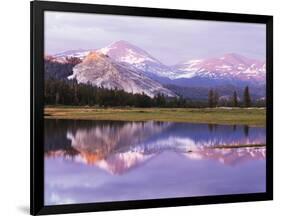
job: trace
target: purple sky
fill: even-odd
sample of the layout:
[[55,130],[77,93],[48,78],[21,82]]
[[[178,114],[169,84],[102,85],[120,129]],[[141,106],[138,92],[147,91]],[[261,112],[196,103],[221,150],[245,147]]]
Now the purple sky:
[[228,22],[206,21],[179,19],[155,18],[124,16],[59,12],[45,12],[45,50],[47,54],[52,54],[67,50],[82,49],[98,49],[119,40],[125,40],[143,49],[166,64],[175,64],[179,62],[191,59],[219,56],[225,53],[235,52],[253,58],[265,60],[266,44],[265,45],[266,31],[266,26],[263,24],[238,23]]

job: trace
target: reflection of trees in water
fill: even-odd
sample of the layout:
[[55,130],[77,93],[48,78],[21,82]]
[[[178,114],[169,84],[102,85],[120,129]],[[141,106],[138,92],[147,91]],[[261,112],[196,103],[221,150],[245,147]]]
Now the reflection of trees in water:
[[[98,122],[94,121],[68,120],[50,119],[52,120],[45,119],[44,126],[45,139],[44,140],[44,150],[46,156],[61,156],[68,157],[72,158],[78,154],[81,154],[81,150],[72,145],[73,144],[71,139],[69,139],[68,134],[75,136],[79,133],[84,132],[84,136],[78,137],[78,140],[81,139],[84,141],[89,138],[89,142],[95,146],[101,151],[105,152],[109,152],[111,148],[109,142],[105,143],[100,146],[96,145],[98,144],[97,139],[95,141],[95,137],[90,136],[93,129],[97,128],[101,131],[101,135],[106,139],[108,137],[107,130],[110,127],[116,135],[118,132],[118,128],[123,126],[125,122],[115,122],[113,123],[109,121],[105,122],[101,121]],[[112,141],[114,143],[114,138],[113,140],[111,136]]]
[[231,125],[203,124],[173,123],[161,122],[154,122],[150,121],[144,122],[101,121],[75,120],[45,120],[45,152],[50,151],[64,150],[70,155],[74,155],[78,152],[90,155],[94,159],[106,157],[112,153],[129,151],[154,152],[165,150],[177,150],[177,148],[189,149],[191,147],[207,147],[219,145],[231,145],[244,144],[265,143],[265,136],[263,128],[254,128],[250,131],[248,125],[242,126]]
[[245,137],[248,137],[249,135],[249,126],[248,125],[244,125],[243,129]]
[[218,125],[216,124],[208,124],[208,128],[210,132],[213,132],[217,130]]
[[157,134],[167,127],[171,123],[157,122],[133,122],[111,121],[92,121],[70,120],[45,120],[45,152],[51,151],[62,150],[66,151],[66,154],[72,154],[74,149],[79,152],[85,154],[93,160],[105,157],[111,153],[138,143],[144,142],[147,138]]
[[45,119],[44,122],[44,150],[47,151],[53,150],[66,149],[71,148],[71,143],[70,141],[65,139],[65,135],[68,127],[68,123],[66,121],[56,120],[49,120]]
[[185,138],[193,141],[195,145],[207,145],[238,144],[265,143],[265,128],[254,128],[249,132],[249,126],[245,125],[246,126],[207,124],[198,124],[176,123],[154,122],[133,122],[111,121],[98,121],[76,120],[45,120],[45,150],[67,149],[71,146],[81,150],[81,149],[93,152],[101,152],[108,153],[112,151],[123,151],[135,145],[141,144],[145,145],[144,141],[150,139],[150,143],[162,141],[165,143],[172,138],[176,138],[182,142]]
[[213,124],[208,124],[208,128],[211,133],[213,130]]
[[[216,131],[218,127],[218,125],[216,124],[208,124],[208,129],[210,133],[211,131],[211,133]],[[248,125],[244,125],[243,127],[243,131],[246,138],[247,137],[249,136],[249,131],[250,129]],[[237,130],[237,125],[233,125],[232,128],[234,132]]]
[[70,147],[71,147],[71,140],[65,138],[68,131],[75,135],[78,130],[78,129],[86,131],[90,131],[93,127],[97,127],[101,128],[108,127],[116,127],[116,131],[119,126],[125,125],[124,124],[126,123],[117,121],[113,123],[114,122],[107,121],[109,122],[98,121],[100,122],[95,121],[91,121],[71,120],[49,119],[45,119],[44,122],[44,147],[45,151],[51,150],[62,149],[66,149]]
[[227,159],[232,163],[238,158],[242,161],[242,156],[247,158],[254,154],[254,158],[264,156],[264,150],[245,149],[217,149],[211,148],[217,145],[227,144],[231,145],[240,144],[246,144],[247,142],[258,143],[263,143],[264,135],[258,136],[264,133],[262,128],[254,128],[249,132],[249,126],[202,124],[170,123],[160,122],[126,122],[74,120],[45,120],[45,157],[62,157],[68,159],[76,159],[76,155],[83,159],[85,163],[98,165],[101,160],[102,162],[101,166],[112,171],[121,173],[133,166],[142,163],[153,156],[157,155],[164,151],[170,151],[185,155],[191,158],[211,158],[228,163]]

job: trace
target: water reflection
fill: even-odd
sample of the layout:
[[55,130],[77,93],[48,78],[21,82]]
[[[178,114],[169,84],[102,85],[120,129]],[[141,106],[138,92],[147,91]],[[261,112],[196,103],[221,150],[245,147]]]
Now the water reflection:
[[[265,128],[257,127],[202,124],[147,122],[122,122],[100,121],[52,120],[45,120],[45,175],[47,179],[45,187],[47,192],[45,198],[47,204],[117,200],[157,198],[173,196],[190,196],[214,194],[255,192],[265,190],[264,178],[265,174],[265,147],[239,147],[240,145],[259,144],[265,144]],[[122,186],[132,190],[132,185],[146,190],[148,182],[135,183],[135,177],[141,175],[144,179],[152,176],[151,171],[154,177],[160,179],[156,188],[162,186],[163,188],[145,195],[136,191],[121,195],[117,193],[118,189],[112,187],[123,178],[127,179],[122,182]],[[103,181],[111,183],[106,188],[102,187],[96,188],[96,181],[86,181],[90,188],[95,187],[94,194],[87,194],[76,196],[70,194],[74,192],[82,194],[81,178],[97,178],[103,175]],[[174,177],[173,168],[179,172],[184,172],[180,175],[196,188],[195,182],[199,180],[208,182],[200,186],[207,189],[200,191],[185,191],[186,183],[180,185],[180,180]],[[210,181],[221,181],[223,178],[223,185],[210,187]],[[53,187],[59,185],[65,187],[65,183],[70,187],[69,191],[65,191],[60,194],[61,188]],[[211,167],[214,173],[202,180],[203,173],[209,172]],[[253,188],[245,188],[244,184],[250,179]],[[70,175],[75,177],[71,180],[61,181]],[[174,188],[165,192],[167,183]],[[194,178],[184,173],[187,168]],[[234,178],[242,185],[233,185]],[[249,171],[247,166],[252,166],[253,170]],[[156,167],[152,165],[162,160]],[[220,148],[227,145],[233,148]],[[106,172],[108,176],[104,176],[101,171]],[[109,186],[112,191],[107,191]],[[220,176],[227,173],[228,176]],[[54,198],[54,191],[57,197]],[[76,191],[79,187],[81,191]]]
[[249,133],[249,126],[245,125],[244,127],[244,131],[245,137],[248,137]]

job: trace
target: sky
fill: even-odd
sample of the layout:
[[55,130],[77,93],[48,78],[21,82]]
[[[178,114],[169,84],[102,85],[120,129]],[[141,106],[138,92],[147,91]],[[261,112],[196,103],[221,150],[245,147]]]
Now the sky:
[[91,14],[47,11],[45,14],[45,54],[53,54],[68,50],[83,49],[98,49],[106,46],[116,41],[124,40],[137,46],[144,50],[165,64],[172,65],[184,61],[201,58],[216,57],[220,56],[226,53],[236,53],[264,61],[266,54],[266,28],[265,24],[243,23],[180,19],[142,17],[130,16]]

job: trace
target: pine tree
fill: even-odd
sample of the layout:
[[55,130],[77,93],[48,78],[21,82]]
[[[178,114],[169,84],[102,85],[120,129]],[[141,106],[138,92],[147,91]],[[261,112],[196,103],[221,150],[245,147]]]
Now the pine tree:
[[55,103],[58,104],[59,104],[60,100],[60,97],[59,92],[56,92],[55,99]]
[[251,100],[249,88],[250,87],[246,86],[244,92],[244,106],[246,107],[250,107],[251,105]]
[[209,89],[208,100],[209,107],[213,107],[214,105],[214,93],[212,89],[210,91]]
[[218,91],[214,91],[214,100],[213,98],[214,102],[213,102],[215,107],[218,106],[219,100],[219,96]]
[[238,92],[234,91],[233,96],[233,106],[236,107],[238,106],[238,102],[237,93]]

